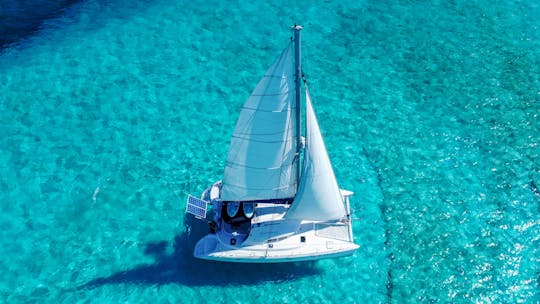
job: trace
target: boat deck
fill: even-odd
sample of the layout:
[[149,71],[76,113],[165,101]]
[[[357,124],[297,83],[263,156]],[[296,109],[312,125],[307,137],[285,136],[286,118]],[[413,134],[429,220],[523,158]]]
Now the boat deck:
[[343,256],[352,254],[359,246],[351,242],[350,236],[351,222],[327,222],[286,219],[285,215],[290,205],[286,204],[264,203],[258,203],[256,207],[256,215],[251,221],[251,226],[248,233],[223,229],[214,234],[208,235],[199,242],[195,249],[195,256],[199,258],[222,261],[254,263],[265,263],[299,261],[311,260]]

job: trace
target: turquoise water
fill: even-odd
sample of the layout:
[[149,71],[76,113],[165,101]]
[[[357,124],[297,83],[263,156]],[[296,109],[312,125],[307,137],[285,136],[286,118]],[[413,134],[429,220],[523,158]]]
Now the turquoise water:
[[[219,1],[95,1],[72,2],[59,16],[44,20],[39,29],[4,47],[0,54],[0,190],[0,303],[120,303],[540,303],[540,7],[536,1],[396,1],[319,2],[227,3]],[[303,24],[304,68],[326,142],[340,185],[357,193],[352,202],[355,239],[362,246],[354,256],[317,262],[274,265],[237,265],[194,260],[190,254],[196,238],[207,231],[205,226],[194,222],[188,231],[184,214],[186,192],[196,194],[221,176],[230,139],[240,107],[264,71],[288,41],[290,24]]]

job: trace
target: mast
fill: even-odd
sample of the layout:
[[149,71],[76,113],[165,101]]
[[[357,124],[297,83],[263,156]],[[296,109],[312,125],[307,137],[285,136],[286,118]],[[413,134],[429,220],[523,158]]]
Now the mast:
[[295,79],[295,93],[296,111],[296,138],[297,138],[295,159],[296,163],[295,165],[297,181],[297,185],[299,185],[300,175],[300,165],[301,167],[300,155],[302,146],[301,131],[301,78],[302,74],[301,65],[301,34],[302,26],[295,24],[292,28],[294,35],[294,49]]

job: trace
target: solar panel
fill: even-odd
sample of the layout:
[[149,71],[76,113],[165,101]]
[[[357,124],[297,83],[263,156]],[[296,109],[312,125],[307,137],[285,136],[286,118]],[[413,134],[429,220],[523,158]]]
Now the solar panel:
[[206,209],[207,203],[206,201],[198,198],[191,195],[188,195],[188,204],[191,204],[199,208]]
[[188,194],[188,196],[186,208],[186,213],[190,213],[199,218],[206,218],[207,204],[207,202],[203,200],[197,198],[193,196]]

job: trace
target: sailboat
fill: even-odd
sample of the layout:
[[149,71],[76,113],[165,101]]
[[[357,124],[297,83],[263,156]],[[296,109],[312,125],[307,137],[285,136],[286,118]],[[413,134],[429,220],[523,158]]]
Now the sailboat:
[[352,255],[359,247],[353,240],[350,206],[350,197],[354,193],[339,188],[321,133],[308,90],[304,80],[305,100],[305,136],[302,135],[302,111],[301,26],[295,24],[292,28],[293,34],[290,42],[266,72],[242,108],[232,137],[222,180],[215,183],[203,192],[200,199],[189,194],[185,211],[209,223],[210,232],[195,244],[194,257],[204,259],[231,262],[257,263],[294,262]]

